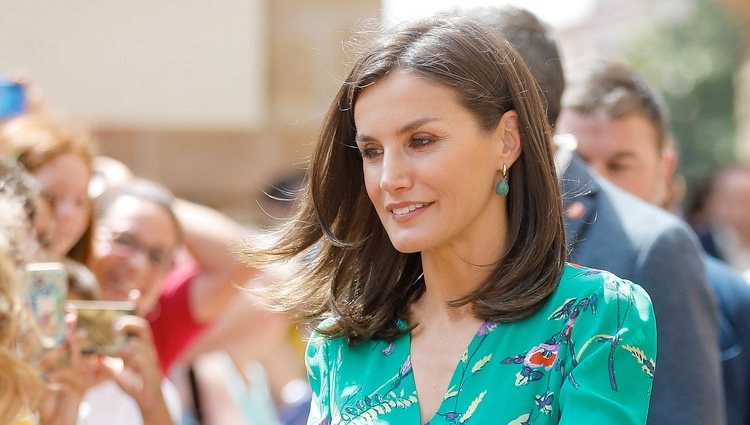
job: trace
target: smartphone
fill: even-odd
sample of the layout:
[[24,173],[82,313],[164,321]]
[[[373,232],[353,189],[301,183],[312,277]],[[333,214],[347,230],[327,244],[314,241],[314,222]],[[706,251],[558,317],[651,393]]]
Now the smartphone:
[[24,86],[19,83],[0,76],[0,119],[5,119],[14,117],[23,113],[26,108],[26,99]]
[[26,270],[28,282],[27,289],[29,304],[42,338],[42,345],[46,350],[62,346],[65,342],[66,336],[65,307],[67,295],[67,273],[63,264],[59,262],[39,262],[26,264]]
[[124,301],[80,301],[76,300],[68,302],[77,314],[77,333],[83,354],[101,354],[115,357],[126,346],[128,335],[115,331],[115,323],[124,316],[135,314],[135,303]]

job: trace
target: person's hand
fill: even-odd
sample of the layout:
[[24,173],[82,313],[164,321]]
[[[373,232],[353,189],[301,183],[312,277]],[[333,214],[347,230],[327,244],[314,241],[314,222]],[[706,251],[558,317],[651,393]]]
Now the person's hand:
[[104,370],[118,385],[121,389],[135,400],[139,407],[144,418],[144,424],[171,423],[171,419],[161,390],[162,375],[156,350],[153,341],[150,328],[146,320],[136,316],[125,316],[119,320],[116,325],[119,331],[130,335],[129,341],[118,357],[120,358],[104,357],[101,362]]
[[75,315],[70,314],[65,317],[68,327],[66,346],[68,362],[67,366],[54,368],[48,371],[45,376],[48,386],[43,395],[38,410],[41,425],[73,425],[77,423],[79,406],[87,390],[92,382],[93,370],[90,360],[81,355],[79,343],[75,331]]

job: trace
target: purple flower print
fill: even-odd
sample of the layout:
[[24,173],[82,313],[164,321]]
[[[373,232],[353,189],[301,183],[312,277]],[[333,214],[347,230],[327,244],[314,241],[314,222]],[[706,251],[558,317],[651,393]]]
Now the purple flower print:
[[488,320],[486,320],[481,326],[477,332],[477,336],[483,337],[484,336],[490,333],[494,330],[497,325],[495,322],[492,322]]
[[546,393],[544,394],[535,396],[535,401],[540,410],[545,414],[549,414],[552,410],[552,403],[554,399],[554,393]]
[[401,367],[399,373],[399,377],[402,378],[406,376],[410,373],[412,369],[412,365],[410,356],[408,356],[406,360],[402,366]]
[[399,387],[403,379],[411,373],[412,369],[411,358],[409,356],[401,367],[398,376],[396,376],[394,381],[391,385],[391,390],[395,389]]

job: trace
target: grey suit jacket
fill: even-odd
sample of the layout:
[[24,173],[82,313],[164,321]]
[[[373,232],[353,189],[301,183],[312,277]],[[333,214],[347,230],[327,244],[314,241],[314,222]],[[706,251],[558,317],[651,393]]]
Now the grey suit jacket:
[[670,214],[640,200],[592,174],[578,158],[574,157],[564,175],[562,185],[566,216],[566,229],[571,261],[586,266],[607,270],[641,285],[652,298],[657,324],[657,353],[655,378],[648,419],[649,425],[721,425],[726,424],[720,363],[717,307],[706,280],[695,236],[683,222]]

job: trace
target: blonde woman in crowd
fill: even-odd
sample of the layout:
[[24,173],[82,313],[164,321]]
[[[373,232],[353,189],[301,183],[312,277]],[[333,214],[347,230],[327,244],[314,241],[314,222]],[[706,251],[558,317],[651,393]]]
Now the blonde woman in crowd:
[[[77,416],[77,407],[83,395],[83,389],[78,371],[82,361],[75,336],[69,326],[64,349],[71,368],[48,368],[47,360],[35,320],[25,300],[24,274],[23,269],[39,245],[34,239],[34,223],[39,221],[40,206],[44,201],[39,197],[35,183],[20,167],[6,161],[0,161],[0,225],[0,387],[4,388],[0,402],[0,423],[11,423],[15,425],[38,423],[45,425],[65,425],[74,424]],[[66,391],[59,391],[61,385],[66,387]],[[44,384],[39,377],[44,373]]]
[[0,387],[4,389],[0,401],[0,423],[12,423],[34,406],[41,394],[42,384],[32,366],[19,356],[17,342],[20,333],[21,321],[31,317],[25,311],[21,301],[22,287],[19,270],[26,255],[27,236],[32,229],[26,217],[33,209],[17,192],[21,185],[18,180],[21,176],[20,171],[14,170],[11,164],[0,162],[0,207]]

